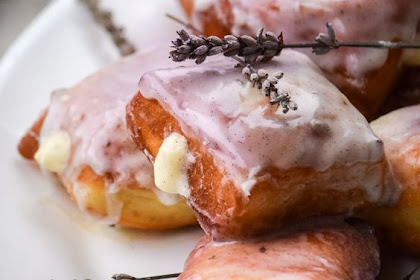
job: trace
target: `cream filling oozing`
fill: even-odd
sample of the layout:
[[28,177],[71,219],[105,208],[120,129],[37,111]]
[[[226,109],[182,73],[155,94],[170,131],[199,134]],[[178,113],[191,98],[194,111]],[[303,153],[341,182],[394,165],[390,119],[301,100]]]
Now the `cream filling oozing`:
[[42,168],[52,172],[61,172],[65,167],[69,159],[71,150],[71,140],[69,135],[64,131],[57,131],[53,133],[40,139],[39,147],[37,151],[34,156],[34,158],[40,166]]
[[172,133],[165,138],[161,146],[155,159],[154,165],[155,185],[162,191],[175,194],[179,194],[185,197],[189,197],[190,192],[188,180],[188,167],[193,160],[193,157],[189,155],[187,140],[183,136],[178,133]]

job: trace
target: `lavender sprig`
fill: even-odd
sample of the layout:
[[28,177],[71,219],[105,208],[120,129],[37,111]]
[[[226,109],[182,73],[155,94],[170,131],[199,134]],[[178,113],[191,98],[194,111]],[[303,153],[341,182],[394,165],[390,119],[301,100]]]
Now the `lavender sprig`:
[[265,32],[261,28],[255,38],[247,35],[238,36],[228,35],[223,38],[215,36],[206,37],[202,36],[191,35],[185,30],[178,31],[179,38],[172,42],[174,49],[176,50],[169,52],[174,62],[180,62],[189,59],[194,59],[197,64],[204,62],[207,57],[220,54],[230,57],[235,56],[243,57],[246,63],[254,63],[258,57],[262,57],[260,61],[268,61],[281,52],[283,44],[282,35],[276,36],[271,32]]
[[112,279],[117,280],[150,280],[167,279],[176,278],[181,274],[179,273],[175,273],[173,274],[159,275],[155,276],[145,277],[139,277],[141,278],[136,277],[126,274],[116,274],[112,276]]
[[273,57],[279,55],[283,49],[290,48],[311,48],[313,53],[317,55],[321,55],[342,47],[377,48],[397,49],[406,48],[420,48],[420,42],[395,42],[385,41],[363,42],[340,42],[336,39],[335,32],[331,23],[326,23],[327,34],[321,33],[317,35],[314,42],[308,43],[303,43],[285,44],[281,33],[278,37],[272,32],[265,32],[264,29],[260,29],[255,37],[244,35],[241,36],[227,35],[222,38],[215,36],[206,37],[202,36],[190,35],[187,31],[183,30],[178,32],[179,38],[172,42],[174,50],[169,53],[174,61],[178,62],[190,59],[195,60],[197,64],[204,62],[207,57],[219,54],[223,54],[228,57],[235,56],[243,57],[246,63],[254,63],[259,57],[261,62],[270,61]]
[[278,88],[276,86],[278,80],[282,78],[284,74],[283,72],[278,72],[273,74],[269,74],[266,70],[260,68],[257,72],[249,63],[242,68],[242,74],[246,76],[252,84],[252,86],[262,90],[262,93],[270,99],[269,103],[272,105],[282,106],[284,115],[290,110],[297,110],[297,106],[295,102],[291,100],[291,98],[288,92],[284,91],[279,92]]

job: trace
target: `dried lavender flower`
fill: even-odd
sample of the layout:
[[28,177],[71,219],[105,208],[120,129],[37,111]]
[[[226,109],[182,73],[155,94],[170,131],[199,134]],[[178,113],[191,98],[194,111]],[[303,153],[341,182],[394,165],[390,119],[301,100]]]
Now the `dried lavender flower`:
[[149,280],[168,279],[176,278],[181,274],[179,273],[174,273],[172,274],[160,275],[145,277],[136,277],[126,274],[116,274],[112,276],[112,279],[117,280]]
[[242,74],[245,75],[252,84],[252,86],[262,90],[262,93],[270,99],[269,102],[272,105],[282,106],[284,115],[291,110],[297,110],[297,104],[291,100],[290,94],[285,91],[280,92],[276,86],[276,84],[279,82],[277,81],[283,77],[283,72],[277,72],[273,74],[269,74],[265,69],[260,69],[256,71],[250,64],[245,64],[245,62],[242,63],[237,59],[243,67]]
[[172,42],[172,47],[175,49],[169,53],[173,60],[177,62],[183,61],[187,59],[194,59],[198,64],[204,62],[207,56],[210,56],[222,53],[226,56],[238,56],[243,57],[246,63],[250,63],[255,62],[261,55],[261,59],[267,61],[280,53],[283,45],[282,37],[277,37],[271,32],[264,33],[262,28],[255,38],[245,35],[241,36],[227,35],[222,38],[215,36],[206,37],[193,35],[189,35],[187,31],[183,30],[177,32],[179,38]]
[[[222,53],[226,56],[236,56],[243,57],[246,63],[253,63],[258,59],[263,62],[269,61],[275,56],[279,55],[284,48],[312,48],[312,52],[318,55],[326,54],[333,49],[337,49],[343,47],[382,48],[420,48],[420,42],[393,42],[385,41],[363,42],[339,42],[336,38],[335,32],[331,23],[326,23],[327,34],[319,33],[316,37],[314,42],[308,43],[301,43],[285,44],[283,40],[283,35],[276,36],[273,32],[267,31],[265,32],[262,28],[258,30],[256,37],[245,35],[239,36],[227,35],[222,38],[215,36],[206,37],[202,36],[190,35],[184,29],[178,32],[179,38],[171,43],[174,49],[170,54],[173,60],[177,62],[183,61],[187,59],[195,59],[197,63],[201,63],[205,61],[206,57]],[[206,56],[198,59],[194,54],[196,48],[200,48],[200,56]],[[182,46],[188,46],[189,53],[185,53],[185,47]],[[203,46],[207,46],[206,50]]]

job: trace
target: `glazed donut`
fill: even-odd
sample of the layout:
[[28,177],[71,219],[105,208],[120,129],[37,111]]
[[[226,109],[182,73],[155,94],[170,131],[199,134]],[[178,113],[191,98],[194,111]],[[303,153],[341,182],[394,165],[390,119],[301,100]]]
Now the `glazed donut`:
[[152,165],[144,154],[138,150],[126,127],[125,118],[125,105],[135,93],[138,79],[144,72],[161,67],[167,67],[170,63],[167,57],[169,49],[160,47],[142,51],[111,65],[87,78],[77,85],[67,90],[61,90],[53,93],[49,107],[41,116],[31,129],[22,139],[18,148],[22,156],[28,159],[36,159],[41,168],[54,172],[81,209],[101,217],[106,217],[108,222],[123,226],[146,229],[167,229],[176,228],[197,223],[194,214],[184,201],[180,200],[179,196],[165,193],[154,187]]
[[[298,0],[259,0],[255,1],[241,0],[180,0],[193,24],[207,35],[217,35],[222,36],[228,34],[242,35],[246,34],[254,36],[261,27],[278,34],[282,32],[286,43],[307,42],[312,42],[318,34],[324,32],[326,22],[332,22],[338,41],[414,40],[416,34],[416,30],[420,17],[420,2],[416,0],[355,0],[351,1],[319,0],[306,1]],[[324,72],[329,80],[336,85],[367,118],[372,118],[378,111],[398,76],[402,55],[400,50],[385,50],[354,48],[342,48],[320,56],[312,55],[310,49],[302,50],[311,57]]]
[[361,216],[376,225],[381,236],[386,241],[395,248],[409,252],[419,256],[420,254],[420,105],[400,109],[383,116],[371,123],[372,128],[377,135],[384,141],[386,156],[391,164],[394,173],[397,179],[402,186],[402,191],[401,198],[395,207],[380,207],[380,208],[363,212]]
[[214,242],[207,236],[200,241],[187,260],[183,272],[178,279],[183,280],[199,279],[203,280],[216,279],[279,279],[308,280],[329,279],[374,280],[379,273],[380,261],[377,243],[368,226],[362,225],[355,228],[343,222],[325,220],[313,221],[295,226],[277,236],[263,239],[220,243]]
[[399,190],[387,178],[388,165],[384,157],[383,144],[372,132],[366,120],[351,104],[346,97],[323,76],[319,68],[304,54],[286,49],[281,56],[268,63],[255,65],[270,73],[283,71],[284,75],[276,85],[279,92],[287,92],[297,105],[297,110],[284,114],[282,107],[270,105],[267,98],[242,75],[240,69],[235,68],[235,61],[221,57],[196,66],[154,71],[144,74],[139,83],[140,90],[127,107],[127,123],[138,146],[149,154],[154,163],[156,185],[166,191],[183,195],[196,212],[202,227],[214,240],[228,240],[264,234],[289,222],[293,222],[310,216],[331,215],[350,215],[355,208],[391,203],[398,199]]

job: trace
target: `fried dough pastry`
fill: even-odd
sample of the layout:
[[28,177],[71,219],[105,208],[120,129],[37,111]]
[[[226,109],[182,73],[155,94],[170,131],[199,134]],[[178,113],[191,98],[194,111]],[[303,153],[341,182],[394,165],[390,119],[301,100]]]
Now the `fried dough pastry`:
[[197,214],[201,225],[210,236],[217,240],[228,240],[264,234],[287,223],[311,216],[328,215],[350,215],[355,208],[369,207],[379,203],[391,203],[397,199],[399,191],[393,183],[387,183],[388,165],[384,157],[383,144],[372,132],[366,120],[351,104],[346,97],[323,76],[321,71],[306,55],[286,49],[281,56],[268,63],[254,66],[263,68],[268,74],[282,70],[285,74],[276,85],[279,92],[287,92],[299,108],[284,115],[282,107],[270,105],[268,98],[252,85],[235,65],[235,61],[223,58],[213,60],[197,66],[155,71],[144,74],[139,83],[140,91],[127,107],[127,123],[138,146],[147,152],[155,163],[155,180],[161,182],[156,185],[166,191],[182,194]]
[[[193,0],[180,0],[192,23],[207,35],[217,35],[222,36],[227,34],[244,35],[242,34],[255,35],[258,29],[262,27],[277,34],[283,33],[286,43],[307,42],[313,42],[318,33],[324,32],[326,22],[332,22],[338,41],[414,40],[417,26],[420,18],[420,2],[416,0],[356,0],[350,1],[320,0],[259,0],[255,1],[241,0],[217,0],[213,1]],[[386,50],[355,48],[342,48],[320,56],[312,55],[310,49],[301,49],[309,55],[324,72],[329,80],[336,85],[363,114],[368,118],[375,116],[397,78],[402,58],[400,50]]]
[[366,218],[371,222],[376,225],[381,235],[389,244],[398,249],[401,249],[419,256],[420,254],[420,105],[400,109],[383,116],[371,123],[372,128],[377,135],[384,141],[386,155],[392,167],[394,173],[397,179],[402,186],[402,191],[401,198],[396,206],[392,207],[382,207],[372,210],[366,211],[361,215]]
[[183,272],[178,279],[185,280],[200,279],[204,280],[217,279],[270,279],[317,280],[321,279],[340,280],[373,280],[378,275],[380,262],[377,243],[368,226],[362,225],[355,228],[343,222],[324,219],[320,221],[314,221],[298,225],[275,237],[262,239],[221,243],[213,242],[209,236],[202,238],[187,260]]
[[53,93],[48,110],[44,112],[32,128],[22,139],[18,147],[22,156],[28,159],[36,159],[41,168],[54,172],[81,209],[101,217],[107,217],[107,221],[123,226],[146,229],[167,229],[176,228],[196,223],[194,214],[184,201],[177,196],[165,193],[156,188],[153,181],[153,167],[145,155],[137,149],[126,127],[125,116],[125,106],[136,91],[138,79],[144,72],[161,67],[167,67],[170,63],[167,58],[168,48],[153,48],[128,57],[90,76],[77,85],[67,90],[61,90]]

